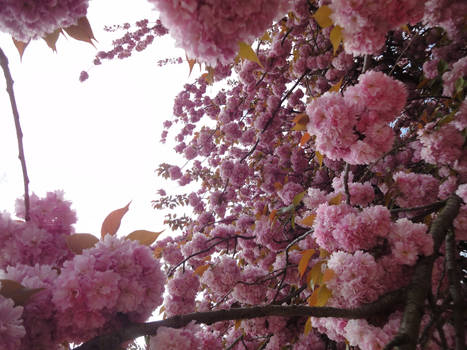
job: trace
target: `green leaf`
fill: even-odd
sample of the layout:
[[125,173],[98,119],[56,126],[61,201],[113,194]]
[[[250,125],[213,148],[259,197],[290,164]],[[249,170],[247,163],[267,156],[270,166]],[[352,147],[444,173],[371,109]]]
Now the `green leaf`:
[[248,60],[257,63],[260,67],[264,68],[256,54],[250,45],[249,45],[244,42],[239,42],[239,52],[238,54],[239,58]]
[[455,89],[456,93],[460,93],[463,89],[465,85],[465,81],[464,81],[463,77],[460,77],[456,80],[455,85]]
[[440,60],[437,66],[438,74],[441,75],[449,69],[449,66],[447,62],[441,59]]

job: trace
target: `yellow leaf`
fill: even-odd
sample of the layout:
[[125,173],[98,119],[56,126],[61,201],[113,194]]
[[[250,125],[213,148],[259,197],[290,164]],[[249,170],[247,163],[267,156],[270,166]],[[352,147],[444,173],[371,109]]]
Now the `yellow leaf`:
[[240,327],[241,323],[242,320],[240,318],[239,320],[235,320],[235,324],[234,322],[235,326],[235,330],[236,330]]
[[308,265],[308,263],[311,257],[314,255],[315,251],[314,249],[308,249],[302,252],[302,256],[299,262],[298,267],[299,276],[302,277]]
[[279,182],[275,182],[274,185],[274,187],[276,191],[280,191],[283,187],[283,185]]
[[331,13],[332,15],[332,10],[328,7],[330,6],[323,5],[315,12],[314,16],[313,16],[318,24],[323,28],[330,27],[333,23],[330,17]]
[[309,306],[316,306],[318,295],[318,289],[315,289],[312,294],[308,299],[308,302]]
[[210,266],[209,264],[205,264],[207,265],[202,265],[197,267],[194,271],[194,274],[196,274],[201,277],[204,273]]
[[22,59],[22,57],[26,48],[30,41],[26,42],[22,42],[17,40],[12,37],[14,44],[18,51],[20,56],[20,59]]
[[342,201],[342,197],[343,199],[342,193],[340,193],[328,201],[328,204],[331,205],[339,205]]
[[303,225],[308,226],[310,227],[313,226],[313,223],[316,217],[316,214],[311,214],[307,216],[301,221],[302,226]]
[[292,204],[294,207],[298,206],[304,197],[306,193],[306,190],[295,195],[293,199]]
[[164,230],[159,232],[155,232],[144,230],[136,230],[126,236],[126,238],[134,241],[138,241],[139,243],[143,245],[150,246],[158,237]]
[[325,283],[329,281],[335,277],[335,272],[331,269],[327,268],[324,273],[322,279],[322,283]]
[[320,248],[320,254],[319,258],[321,259],[325,259],[330,256],[330,254],[327,250]]
[[27,288],[21,284],[16,281],[7,279],[0,279],[0,293],[3,297],[12,299],[16,305],[23,305],[27,302],[30,297],[46,288]]
[[239,51],[238,55],[241,59],[245,59],[256,63],[263,68],[264,68],[256,54],[250,45],[249,45],[244,42],[239,42]]
[[76,25],[72,25],[68,27],[64,28],[65,32],[71,37],[77,40],[87,42],[94,46],[92,40],[95,40],[95,38],[88,20],[87,17],[82,17],[78,19],[78,20]]
[[98,238],[91,234],[83,233],[81,234],[73,234],[66,237],[66,243],[69,249],[75,253],[76,254],[81,254],[84,249],[86,249],[94,247],[95,245],[99,240]]
[[339,81],[328,90],[330,92],[339,92],[340,88],[342,84],[343,79],[342,77]]
[[271,42],[271,40],[272,40],[270,35],[268,31],[266,31],[262,37],[259,39],[263,41]]
[[336,26],[331,30],[330,35],[330,40],[333,46],[333,54],[335,55],[338,48],[343,39],[342,28],[343,27],[337,26]]
[[51,49],[55,52],[57,51],[56,48],[56,43],[58,39],[61,32],[62,32],[61,28],[58,28],[58,29],[51,33],[47,34],[43,37],[43,39]]
[[307,335],[309,334],[312,329],[312,326],[311,317],[309,317],[306,322],[305,325],[304,334]]
[[165,310],[165,306],[162,306],[159,311],[159,314],[162,314]]
[[307,277],[307,284],[312,288],[317,285],[321,284],[321,282],[323,275],[321,269],[322,271],[322,266],[324,262],[325,261],[322,261],[315,264],[310,271]]
[[331,296],[332,294],[330,290],[324,285],[321,285],[318,290],[318,294],[316,306],[325,306],[328,300]]
[[407,24],[400,26],[400,30],[401,29],[407,33],[410,33],[410,30]]
[[128,210],[131,203],[131,200],[125,207],[112,211],[104,220],[101,229],[101,237],[103,238],[106,234],[115,235],[121,223],[121,220]]
[[303,134],[300,141],[300,146],[302,146],[308,142],[311,138],[311,135],[307,132]]
[[324,157],[320,152],[316,151],[315,152],[315,156],[319,164],[320,168],[322,167]]

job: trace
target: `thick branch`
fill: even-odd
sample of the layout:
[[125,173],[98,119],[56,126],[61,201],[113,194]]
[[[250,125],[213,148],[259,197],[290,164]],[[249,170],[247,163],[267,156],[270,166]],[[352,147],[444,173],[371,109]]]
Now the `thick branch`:
[[26,162],[24,153],[23,142],[23,134],[21,128],[17,106],[13,88],[13,81],[8,65],[8,60],[2,49],[0,47],[0,64],[4,72],[6,83],[6,89],[10,98],[10,102],[15,123],[17,138],[19,155],[18,156],[21,163],[22,171],[23,175],[24,189],[25,219],[27,222],[29,219],[29,180],[27,172]]
[[458,270],[456,264],[456,258],[457,254],[454,233],[450,229],[445,238],[445,246],[446,250],[445,254],[447,273],[449,284],[449,290],[454,306],[453,312],[454,320],[454,326],[456,331],[455,344],[456,342],[455,350],[465,350],[465,330],[463,313],[464,315],[464,299],[459,278]]
[[383,313],[393,309],[395,304],[396,305],[404,299],[405,294],[405,290],[400,290],[386,294],[373,303],[364,305],[358,308],[352,309],[342,309],[330,307],[312,307],[300,305],[271,305],[243,308],[234,308],[226,310],[220,310],[179,315],[164,320],[140,324],[133,324],[120,331],[97,337],[77,347],[73,350],[108,350],[117,349],[121,343],[125,342],[144,335],[155,335],[159,327],[181,328],[193,321],[195,322],[209,325],[218,322],[232,320],[250,319],[254,318],[272,316],[295,317],[336,317],[350,319],[354,319],[365,318],[379,313]]
[[428,292],[431,287],[431,277],[433,265],[435,258],[443,240],[448,230],[452,225],[453,221],[458,213],[461,202],[461,199],[453,194],[447,201],[445,206],[438,215],[431,225],[429,233],[432,235],[434,243],[434,252],[431,256],[421,258],[415,268],[410,286],[408,287],[406,303],[401,324],[397,338],[405,340],[405,343],[397,347],[397,349],[404,350],[415,350],[418,339],[421,319],[424,311],[424,305]]

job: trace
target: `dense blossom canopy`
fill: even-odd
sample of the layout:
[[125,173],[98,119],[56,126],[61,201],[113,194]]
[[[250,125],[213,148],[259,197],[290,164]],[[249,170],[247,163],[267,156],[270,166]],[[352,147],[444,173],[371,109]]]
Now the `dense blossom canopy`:
[[[28,296],[25,301],[0,289],[0,342],[7,349],[60,349],[65,342],[84,342],[79,349],[103,349],[113,339],[116,347],[140,335],[149,335],[148,349],[294,349],[343,349],[347,345],[364,350],[379,350],[397,345],[406,349],[464,349],[465,338],[463,304],[466,299],[467,177],[466,129],[467,125],[467,33],[465,25],[466,1],[404,0],[383,1],[311,0],[248,1],[244,0],[152,0],[162,20],[137,22],[135,31],[128,23],[120,28],[126,31],[110,52],[98,52],[94,64],[101,64],[103,59],[124,58],[149,46],[156,36],[171,34],[186,52],[189,65],[206,63],[204,73],[186,85],[174,100],[173,118],[163,122],[162,142],[174,139],[176,152],[185,159],[185,164],[160,164],[157,174],[187,189],[185,193],[169,193],[161,188],[153,204],[157,210],[167,210],[166,223],[172,232],[155,240],[159,234],[139,230],[125,237],[116,237],[115,218],[121,219],[129,206],[112,212],[104,222],[101,239],[74,233],[72,225],[77,219],[61,192],[50,193],[42,199],[32,195],[29,212],[20,200],[17,205],[18,222],[7,213],[0,214],[1,266],[7,286],[19,282]],[[159,305],[162,322],[141,325]],[[45,35],[39,28],[30,37]],[[6,20],[0,8],[0,24]]]

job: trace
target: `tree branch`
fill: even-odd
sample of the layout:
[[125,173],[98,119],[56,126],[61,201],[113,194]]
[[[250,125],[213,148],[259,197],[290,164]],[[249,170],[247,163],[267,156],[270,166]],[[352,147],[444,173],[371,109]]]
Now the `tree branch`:
[[214,323],[223,321],[248,319],[271,316],[296,317],[334,317],[350,319],[355,319],[364,318],[391,310],[399,303],[404,300],[405,294],[405,290],[402,289],[386,294],[373,303],[363,305],[358,308],[352,309],[343,309],[331,307],[312,307],[301,305],[270,305],[242,308],[234,308],[226,310],[220,310],[187,314],[174,316],[164,320],[139,324],[132,324],[122,330],[96,337],[85,343],[75,348],[74,350],[109,350],[118,349],[121,343],[125,342],[144,335],[155,335],[159,327],[181,328],[192,322],[200,323],[209,325]]
[[30,219],[29,214],[29,180],[27,172],[26,162],[24,153],[23,142],[23,134],[21,128],[17,106],[13,88],[13,81],[8,65],[8,59],[2,49],[0,47],[0,64],[3,70],[5,76],[6,84],[6,89],[10,98],[10,102],[15,123],[16,132],[17,136],[18,148],[19,153],[18,157],[21,163],[22,171],[23,174],[24,190],[25,220],[27,221]]
[[453,301],[454,306],[453,310],[454,326],[456,331],[455,342],[455,350],[465,350],[465,330],[463,312],[464,314],[464,298],[459,278],[458,270],[456,264],[456,256],[457,254],[454,233],[450,229],[445,238],[445,247],[446,251],[445,254],[447,274],[449,283],[449,292]]
[[422,257],[417,264],[413,273],[411,283],[408,288],[405,308],[398,334],[396,338],[406,341],[395,348],[401,350],[415,350],[418,338],[421,320],[424,310],[424,305],[428,292],[431,287],[431,277],[434,260],[436,259],[437,253],[448,230],[451,226],[458,213],[461,204],[461,200],[457,195],[453,195],[448,198],[445,206],[440,212],[430,227],[429,234],[431,234],[434,242],[434,253],[428,257]]

